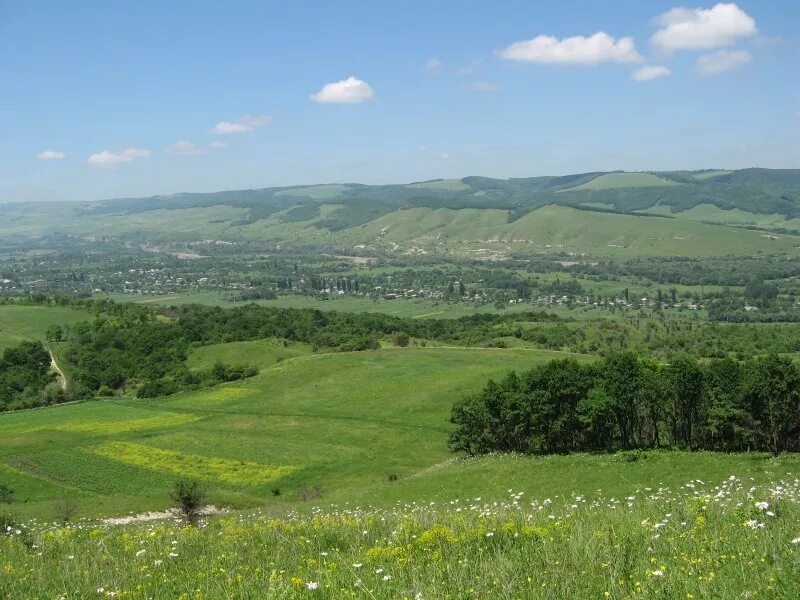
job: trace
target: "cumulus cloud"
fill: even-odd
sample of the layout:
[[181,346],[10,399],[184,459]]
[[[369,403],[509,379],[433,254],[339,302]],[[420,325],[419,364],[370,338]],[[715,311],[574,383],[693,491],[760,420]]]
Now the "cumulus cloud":
[[696,64],[695,71],[699,76],[712,76],[736,69],[751,62],[752,58],[749,52],[745,50],[720,50],[711,54],[699,57]]
[[502,89],[500,85],[489,82],[483,81],[476,81],[471,83],[464,86],[464,89],[469,91],[486,92],[498,91]]
[[191,142],[183,140],[181,140],[171,145],[166,147],[165,150],[167,153],[181,155],[195,155],[204,153],[205,149]]
[[321,103],[361,103],[369,100],[374,97],[374,90],[368,83],[352,76],[349,78],[335,82],[325,84],[317,93],[310,95],[311,100]]
[[214,128],[214,132],[223,135],[250,132],[267,125],[272,121],[271,117],[264,115],[251,115],[249,114],[232,121],[221,121],[216,124]]
[[444,66],[441,60],[437,58],[430,58],[425,62],[424,70],[429,74],[437,74],[441,72]]
[[600,31],[588,37],[578,36],[560,39],[551,36],[541,35],[530,40],[515,42],[500,52],[502,58],[515,61],[554,64],[596,65],[607,62],[625,63],[640,62],[642,58],[635,48],[635,43],[632,37],[613,38],[604,32]]
[[99,153],[93,154],[88,158],[88,164],[92,166],[103,167],[113,167],[121,164],[133,162],[136,159],[150,157],[151,151],[134,147],[130,147],[118,152],[114,152],[106,150]]
[[63,159],[67,156],[63,152],[50,150],[45,150],[47,151],[43,151],[36,155],[37,158],[41,160],[58,160]]
[[228,143],[223,141],[216,140],[214,141],[213,141],[209,144],[211,148],[224,148],[229,146],[229,144]]
[[644,82],[672,75],[671,74],[671,70],[665,66],[657,66],[645,65],[634,70],[631,74],[631,80],[639,82]]
[[657,47],[668,51],[681,50],[700,50],[718,48],[732,45],[742,39],[757,34],[756,21],[734,3],[720,3],[709,9],[693,8],[675,8],[657,17],[654,22],[661,27],[652,37],[651,42]]

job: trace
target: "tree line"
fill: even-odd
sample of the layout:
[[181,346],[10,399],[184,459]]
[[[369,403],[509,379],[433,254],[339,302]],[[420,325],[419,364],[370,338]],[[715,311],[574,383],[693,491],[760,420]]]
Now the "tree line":
[[690,450],[741,451],[767,451],[775,453],[800,450],[800,370],[791,360],[772,354],[739,363],[729,358],[701,363],[689,356],[680,356],[665,365],[627,351],[611,355],[594,363],[582,363],[572,359],[557,360],[535,367],[524,373],[511,372],[502,381],[489,380],[480,392],[465,397],[453,406],[451,420],[456,426],[450,437],[450,449],[472,455],[494,452],[515,452],[539,454],[674,447]]

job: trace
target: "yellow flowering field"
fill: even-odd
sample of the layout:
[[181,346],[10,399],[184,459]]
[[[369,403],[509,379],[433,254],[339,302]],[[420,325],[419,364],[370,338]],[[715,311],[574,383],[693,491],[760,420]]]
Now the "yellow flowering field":
[[93,454],[128,464],[178,476],[195,478],[237,485],[263,485],[279,479],[295,470],[293,466],[269,466],[258,463],[186,454],[136,443],[117,441],[110,441],[91,448]]
[[640,488],[626,497],[565,495],[551,498],[529,498],[513,489],[500,491],[493,497],[433,502],[407,502],[385,509],[341,505],[315,508],[278,517],[259,511],[210,518],[195,528],[170,520],[123,526],[103,526],[86,521],[64,527],[41,522],[9,523],[0,539],[0,594],[4,598],[63,600],[90,598],[172,599],[369,598],[448,599],[479,598],[665,598],[669,599],[742,598],[800,598],[800,480],[791,479],[761,486],[732,475],[722,482],[690,481],[678,488]]

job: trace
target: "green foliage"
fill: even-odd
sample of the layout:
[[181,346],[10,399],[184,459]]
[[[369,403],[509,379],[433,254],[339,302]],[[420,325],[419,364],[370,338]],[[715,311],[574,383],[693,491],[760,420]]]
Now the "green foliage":
[[40,342],[25,341],[15,347],[7,348],[0,357],[0,411],[16,408],[26,408],[61,401],[61,396],[49,397],[44,392],[53,378],[50,372],[50,357],[47,351]]
[[191,479],[180,479],[176,481],[170,497],[177,505],[181,513],[188,523],[194,525],[199,517],[207,492],[205,486],[198,481]]
[[663,367],[653,362],[639,359],[632,353],[612,354],[596,365],[582,365],[571,360],[554,361],[519,375],[511,373],[499,383],[490,380],[479,394],[465,397],[453,406],[451,421],[457,426],[450,436],[451,449],[473,455],[499,451],[543,453],[656,447],[665,444],[689,449],[770,451],[774,454],[800,449],[800,369],[789,360],[773,355],[749,361],[741,366],[727,358],[702,365],[689,356],[679,356]]

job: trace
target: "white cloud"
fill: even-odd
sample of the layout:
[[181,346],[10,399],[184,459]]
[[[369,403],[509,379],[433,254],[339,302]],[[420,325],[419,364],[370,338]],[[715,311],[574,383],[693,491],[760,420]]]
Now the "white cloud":
[[[427,146],[423,144],[418,147],[418,151],[422,153],[427,153],[428,151],[429,150]],[[800,116],[800,113],[797,114]]]
[[37,158],[41,160],[58,160],[63,159],[66,157],[65,153],[58,151],[46,150],[36,155]]
[[87,161],[89,165],[100,167],[111,167],[126,163],[132,162],[138,158],[146,158],[150,156],[151,151],[134,147],[130,147],[118,152],[113,152],[107,150],[91,155]]
[[181,155],[195,155],[204,153],[205,149],[191,142],[183,140],[181,140],[165,148],[166,153]]
[[271,117],[264,115],[251,115],[249,114],[232,121],[221,121],[216,124],[214,128],[214,132],[221,135],[230,134],[250,132],[267,125],[272,121]]
[[580,36],[565,38],[560,40],[552,36],[540,35],[530,40],[515,42],[500,52],[502,58],[516,61],[559,64],[594,65],[606,62],[629,63],[642,61],[642,57],[636,50],[633,37],[614,38],[601,31],[588,37]]
[[223,141],[215,140],[210,143],[210,147],[213,148],[224,148],[229,146],[229,144],[228,143]]
[[642,82],[649,81],[671,75],[671,70],[665,66],[657,66],[645,65],[634,70],[631,74],[631,78],[633,81]]
[[429,74],[436,74],[440,73],[444,66],[441,60],[437,58],[430,58],[425,62],[424,70]]
[[464,89],[470,91],[487,92],[498,91],[502,89],[499,85],[490,82],[482,81],[476,81],[471,83],[464,86]]
[[720,74],[738,68],[751,62],[752,58],[749,52],[745,50],[720,50],[710,54],[698,58],[695,69],[696,73],[701,76],[711,76]]
[[720,3],[709,9],[674,8],[656,18],[655,21],[661,28],[652,36],[651,41],[655,46],[667,51],[688,49],[710,49],[733,45],[741,39],[755,35],[757,31],[755,20],[733,3]]
[[444,160],[446,160],[450,158],[450,155],[447,153],[442,153],[441,155],[440,153],[440,158]]
[[366,82],[351,76],[349,78],[336,82],[328,83],[323,86],[319,92],[309,95],[313,101],[323,103],[359,103],[367,101],[374,97],[374,89]]

